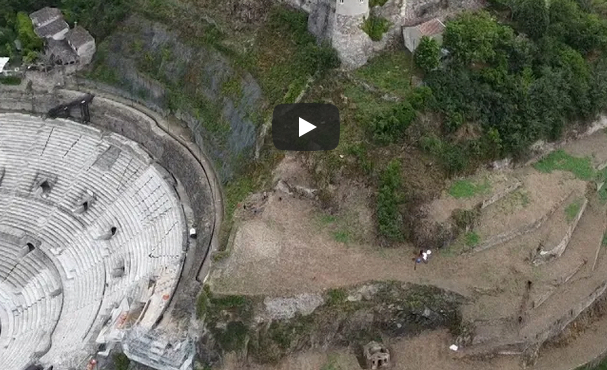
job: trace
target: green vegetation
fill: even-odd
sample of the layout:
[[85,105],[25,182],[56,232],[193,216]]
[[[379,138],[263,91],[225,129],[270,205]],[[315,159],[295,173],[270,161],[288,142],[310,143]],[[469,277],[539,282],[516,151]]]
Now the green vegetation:
[[465,245],[469,247],[473,247],[477,246],[480,242],[480,238],[478,234],[475,232],[469,232],[464,235],[464,237]]
[[112,358],[116,370],[127,370],[129,366],[130,362],[129,358],[124,354],[122,353],[115,353]]
[[[446,327],[450,329],[458,327],[462,320],[458,312],[461,301],[459,296],[434,287],[412,285],[389,281],[391,282],[374,282],[377,292],[362,300],[350,302],[346,300],[350,289],[339,288],[327,291],[324,297],[326,303],[318,307],[310,314],[304,316],[298,313],[291,319],[276,319],[261,325],[255,322],[252,307],[262,306],[262,297],[246,297],[244,302],[233,305],[213,305],[213,299],[210,300],[207,324],[217,341],[220,351],[238,351],[242,350],[258,363],[275,363],[291,352],[309,349],[321,339],[329,346],[347,344],[355,346],[366,344],[369,340],[379,340],[383,337],[397,335],[393,330],[395,319],[407,326],[410,333],[415,334],[429,328]],[[438,314],[430,320],[419,320],[425,307],[430,307]],[[368,317],[373,316],[373,321],[350,319],[354,317]],[[329,358],[328,364],[337,364]],[[241,309],[248,306],[249,311]]]
[[[607,21],[597,16],[592,5],[582,7],[574,0],[553,0],[545,7],[544,2],[533,0],[504,0],[499,3],[511,9],[514,22],[502,23],[486,11],[464,13],[447,23],[442,45],[449,53],[443,69],[426,73],[425,80],[433,93],[432,111],[441,113],[443,118],[442,127],[434,133],[440,140],[456,146],[451,153],[456,161],[455,172],[474,167],[479,162],[508,155],[519,156],[524,155],[529,145],[539,139],[557,139],[572,122],[587,122],[607,106],[607,59],[603,53],[607,44]],[[516,32],[527,33],[528,38]]]
[[389,21],[385,19],[372,14],[364,21],[362,26],[362,30],[369,35],[370,39],[374,41],[380,41],[384,33],[388,31],[391,25]]
[[404,236],[403,231],[403,221],[402,216],[399,211],[399,206],[403,200],[401,192],[402,187],[401,170],[400,164],[397,160],[393,160],[388,165],[381,175],[377,199],[377,214],[379,233],[389,240],[398,241],[402,240]]
[[335,289],[331,289],[327,292],[327,296],[326,305],[329,306],[334,306],[343,304],[348,296],[348,294],[346,290],[342,288],[333,288]]
[[418,114],[409,102],[403,102],[392,107],[389,111],[383,112],[375,117],[372,123],[373,138],[379,143],[386,144],[399,140],[404,134],[406,130],[411,124]]
[[423,36],[417,48],[415,49],[414,56],[415,63],[425,72],[429,72],[438,68],[440,64],[440,46],[438,42],[434,39],[430,38],[426,36]]
[[16,27],[18,38],[21,43],[23,51],[24,61],[29,62],[33,62],[37,57],[37,52],[41,51],[43,46],[43,40],[34,33],[33,25],[28,15],[24,12],[18,12],[16,16]]
[[401,97],[405,97],[411,89],[410,84],[413,66],[414,67],[411,54],[405,51],[399,50],[397,51],[390,51],[384,52],[376,57],[369,60],[369,62],[354,72],[357,77],[369,83],[387,93],[394,94]]
[[21,83],[21,78],[16,76],[0,76],[0,84],[9,85],[20,85]]
[[369,3],[369,7],[372,8],[376,6],[382,6],[389,0],[370,0]]
[[605,232],[602,239],[602,246],[607,246],[607,231],[605,231]]
[[467,198],[475,196],[481,194],[485,194],[491,190],[491,186],[489,182],[485,179],[482,183],[476,184],[468,180],[457,180],[451,185],[449,189],[449,193],[452,197],[457,198]]
[[328,361],[322,366],[320,370],[341,370],[341,367],[337,365],[337,360],[335,356],[329,356]]
[[590,158],[581,158],[572,156],[562,150],[558,150],[551,153],[538,162],[534,164],[534,168],[541,172],[550,173],[555,170],[559,170],[572,172],[579,179],[588,181],[595,178],[595,172],[591,162]]
[[577,370],[607,370],[607,359],[602,360],[597,366],[592,367],[588,366],[582,366],[576,369]]
[[221,91],[222,95],[238,100],[242,98],[243,93],[241,84],[239,76],[235,75],[225,81],[222,86]]
[[348,232],[343,230],[339,230],[333,233],[334,240],[341,243],[348,244],[350,241],[350,236]]
[[576,199],[575,201],[568,205],[565,209],[565,213],[567,222],[569,223],[573,221],[579,213],[582,205],[582,200],[580,199]]
[[301,91],[309,77],[315,75],[321,75],[330,69],[338,67],[340,63],[336,51],[326,43],[318,45],[314,36],[307,29],[307,14],[302,11],[297,11],[281,6],[275,6],[270,12],[268,20],[260,31],[256,40],[256,45],[253,52],[240,61],[240,65],[251,72],[260,82],[270,106],[288,101],[293,101]]

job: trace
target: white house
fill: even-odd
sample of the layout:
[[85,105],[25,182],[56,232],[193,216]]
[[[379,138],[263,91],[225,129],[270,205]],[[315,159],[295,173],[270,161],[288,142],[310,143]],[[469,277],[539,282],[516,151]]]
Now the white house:
[[80,26],[76,25],[73,29],[69,30],[66,36],[66,40],[68,44],[76,54],[78,56],[80,64],[84,65],[90,63],[96,50],[95,40],[94,39],[87,30]]
[[423,36],[435,39],[440,43],[442,42],[442,35],[446,26],[437,18],[428,21],[415,26],[403,28],[403,37],[406,49],[407,48],[412,54],[418,46]]

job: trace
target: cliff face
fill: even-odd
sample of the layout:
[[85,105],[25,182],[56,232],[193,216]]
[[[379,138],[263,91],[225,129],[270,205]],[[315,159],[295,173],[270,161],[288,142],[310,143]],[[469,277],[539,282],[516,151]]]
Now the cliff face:
[[120,88],[125,95],[167,115],[172,114],[187,124],[197,144],[204,149],[213,161],[221,180],[228,181],[247,161],[243,158],[251,158],[257,137],[256,124],[260,122],[259,108],[262,104],[262,94],[260,86],[249,73],[234,70],[233,62],[224,55],[208,45],[187,43],[164,25],[134,16],[126,22],[127,26],[114,33],[101,44],[95,74],[108,83]]

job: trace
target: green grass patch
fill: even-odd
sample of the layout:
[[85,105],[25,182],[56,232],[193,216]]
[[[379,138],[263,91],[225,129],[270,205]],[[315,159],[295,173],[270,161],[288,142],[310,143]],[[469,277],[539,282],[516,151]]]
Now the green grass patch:
[[128,370],[128,369],[130,362],[129,358],[123,353],[115,353],[112,358],[116,370]]
[[607,184],[604,184],[602,188],[599,190],[598,195],[600,202],[603,204],[607,202]]
[[364,22],[361,28],[364,32],[368,34],[372,41],[381,41],[383,34],[389,30],[391,23],[387,20],[381,17],[371,14]]
[[347,231],[341,230],[334,232],[333,235],[334,240],[341,243],[348,244],[350,240],[350,235]]
[[322,366],[320,370],[341,370],[341,367],[337,365],[337,360],[336,356],[332,355],[330,355],[327,362]]
[[607,246],[607,231],[605,231],[605,232],[602,239],[602,246]]
[[589,157],[580,158],[572,156],[562,150],[558,150],[551,153],[533,165],[536,170],[546,173],[550,173],[555,170],[568,171],[574,174],[579,179],[588,181],[595,178],[595,172]]
[[373,58],[364,66],[355,71],[355,75],[359,78],[383,90],[403,97],[410,91],[411,81],[411,77],[414,72],[412,56],[408,51],[401,49],[385,51]]
[[20,85],[22,80],[21,79],[20,77],[14,76],[0,76],[0,84],[9,85]]
[[202,319],[204,316],[206,314],[209,302],[209,298],[206,292],[206,291],[203,290],[200,294],[197,300],[196,313],[198,319]]
[[240,321],[230,321],[227,325],[225,330],[218,333],[217,335],[217,339],[222,348],[226,351],[236,351],[244,348],[248,334],[248,329],[244,323]]
[[607,370],[607,358],[602,361],[596,366],[592,367],[588,366],[581,366],[576,369],[577,370]]
[[324,226],[334,223],[337,219],[336,217],[337,216],[324,214],[319,217],[319,223]]
[[490,191],[491,187],[490,183],[486,180],[479,184],[474,183],[469,180],[458,180],[453,183],[450,187],[448,193],[453,197],[458,199],[463,198],[467,198],[475,196],[480,194],[484,194]]
[[226,80],[223,84],[221,90],[222,95],[232,98],[236,100],[240,100],[243,96],[243,92],[240,79],[238,75],[234,75]]
[[565,210],[566,219],[568,223],[572,222],[576,217],[579,213],[581,208],[582,203],[582,199],[577,199],[566,207]]
[[473,247],[477,246],[480,242],[480,238],[478,234],[475,232],[469,232],[465,234],[464,239],[465,245],[469,247]]
[[307,29],[307,14],[302,11],[298,11],[281,6],[275,6],[270,12],[268,20],[260,30],[256,38],[256,44],[251,55],[243,57],[239,64],[246,69],[251,71],[260,83],[270,105],[293,101],[299,95],[309,76],[339,66],[339,59],[335,51],[327,44],[317,45],[316,39]]
[[346,290],[342,288],[334,288],[336,289],[331,289],[327,292],[326,301],[326,305],[329,306],[334,306],[339,305],[345,302],[348,296],[348,294]]
[[389,0],[370,0],[369,3],[369,7],[372,8],[376,6],[382,6]]

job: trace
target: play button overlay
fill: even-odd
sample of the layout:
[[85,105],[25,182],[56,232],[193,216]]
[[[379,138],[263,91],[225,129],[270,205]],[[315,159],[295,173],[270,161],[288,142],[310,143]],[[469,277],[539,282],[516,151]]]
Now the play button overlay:
[[299,120],[299,137],[300,137],[313,130],[317,127],[313,125],[300,117]]
[[336,148],[339,142],[340,129],[339,124],[339,111],[334,105],[317,103],[303,103],[299,104],[284,104],[276,106],[274,110],[272,124],[272,136],[275,147],[280,150],[295,151],[309,151],[332,150]]

